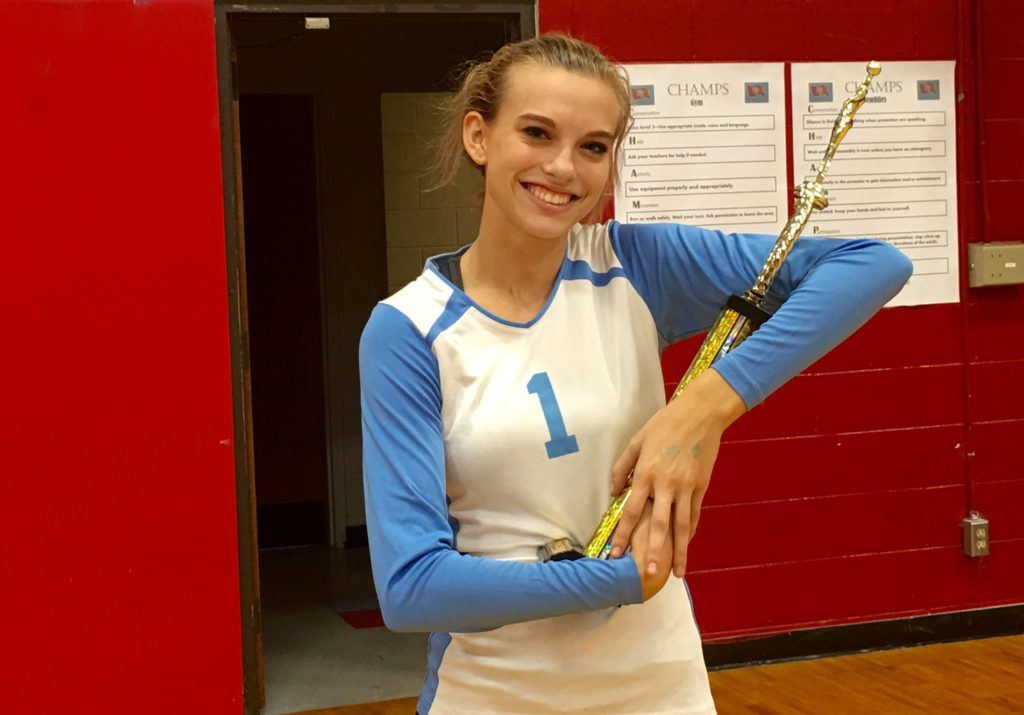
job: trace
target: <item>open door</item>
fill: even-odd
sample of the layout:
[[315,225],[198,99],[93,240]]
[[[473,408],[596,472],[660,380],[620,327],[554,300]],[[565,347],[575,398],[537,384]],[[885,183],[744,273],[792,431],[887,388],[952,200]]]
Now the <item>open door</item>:
[[236,412],[240,401],[244,431],[244,468],[248,487],[239,491],[238,527],[240,564],[240,588],[243,607],[242,621],[243,659],[243,685],[246,703],[250,710],[257,713],[265,707],[265,680],[262,637],[255,481],[252,400],[252,380],[250,359],[243,207],[243,193],[238,89],[236,81],[236,54],[233,45],[231,51],[232,80],[231,85],[231,139],[235,195],[236,199],[234,217],[236,224],[235,260],[233,268],[237,271],[238,347],[236,354],[241,381],[241,399],[236,398]]
[[[295,711],[287,686],[294,684],[293,670],[309,659],[332,673],[302,692],[313,708],[409,695],[383,691],[365,676],[347,681],[337,673],[363,673],[351,660],[365,660],[385,646],[370,613],[376,609],[363,514],[357,349],[359,333],[375,303],[387,296],[394,279],[408,280],[398,269],[422,270],[422,255],[464,236],[475,209],[443,205],[434,193],[416,211],[444,213],[450,229],[441,240],[423,245],[388,241],[388,217],[413,207],[388,201],[388,197],[411,201],[422,192],[415,179],[420,169],[394,158],[418,155],[394,144],[418,144],[433,111],[425,100],[449,88],[449,74],[464,61],[536,31],[533,2],[461,3],[415,6],[387,3],[353,6],[251,5],[218,0],[215,4],[220,97],[228,281],[231,318],[244,713]],[[276,232],[296,252],[299,233],[250,211],[256,206],[281,221],[307,210],[306,202],[287,198],[303,187],[285,162],[256,164],[247,150],[255,142],[305,155],[293,139],[313,127],[317,231],[320,247],[324,363],[305,362],[310,372],[323,373],[326,434],[321,440],[329,467],[330,538],[283,544],[267,538],[268,506],[312,504],[313,495],[294,500],[297,478],[290,478],[285,500],[282,479],[268,483],[268,440],[262,416],[276,407],[264,388],[284,373],[280,363],[263,363],[258,355],[271,330],[260,314],[263,261],[285,266],[259,235]],[[310,122],[260,134],[261,116],[297,97],[313,97]],[[422,643],[391,633],[402,645],[388,646],[418,689],[423,677],[407,663],[426,654]],[[316,613],[313,639],[324,637],[330,647],[311,649],[288,620],[298,613]],[[295,183],[274,193],[263,175]],[[244,229],[243,176],[250,208],[247,233]],[[389,112],[413,105],[415,132],[407,114]],[[330,688],[330,702],[309,700]],[[410,190],[397,196],[386,188],[400,185]],[[286,357],[296,363],[298,350],[291,344]],[[309,525],[312,519],[291,519]]]

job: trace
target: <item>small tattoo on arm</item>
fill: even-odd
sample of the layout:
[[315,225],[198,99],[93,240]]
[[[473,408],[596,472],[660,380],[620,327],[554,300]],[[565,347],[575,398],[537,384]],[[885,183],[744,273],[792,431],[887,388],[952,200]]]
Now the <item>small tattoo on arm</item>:
[[671,460],[675,460],[679,456],[680,452],[678,446],[674,445],[667,448],[664,453],[666,458]]
[[698,443],[691,448],[691,457],[697,458],[700,456],[701,452],[700,444]]

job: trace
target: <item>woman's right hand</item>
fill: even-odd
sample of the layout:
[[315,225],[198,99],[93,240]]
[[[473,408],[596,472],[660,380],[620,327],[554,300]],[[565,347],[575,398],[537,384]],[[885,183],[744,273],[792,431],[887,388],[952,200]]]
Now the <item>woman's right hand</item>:
[[647,601],[660,591],[665,584],[672,571],[673,539],[670,529],[660,550],[657,561],[659,567],[656,573],[652,575],[647,573],[646,567],[650,560],[647,550],[653,510],[653,502],[649,500],[632,534],[630,545],[630,552],[633,558],[641,579],[643,594],[643,601]]

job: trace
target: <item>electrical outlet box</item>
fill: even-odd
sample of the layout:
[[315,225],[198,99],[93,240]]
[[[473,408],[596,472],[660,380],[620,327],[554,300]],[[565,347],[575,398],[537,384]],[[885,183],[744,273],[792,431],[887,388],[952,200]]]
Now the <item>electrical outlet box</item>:
[[305,17],[305,29],[310,30],[323,30],[330,29],[330,17]]
[[975,511],[971,515],[962,520],[964,553],[971,557],[979,557],[989,554],[990,531],[988,520],[980,516]]
[[968,244],[969,273],[969,287],[976,287],[1019,284],[1024,283],[1024,242],[990,242]]

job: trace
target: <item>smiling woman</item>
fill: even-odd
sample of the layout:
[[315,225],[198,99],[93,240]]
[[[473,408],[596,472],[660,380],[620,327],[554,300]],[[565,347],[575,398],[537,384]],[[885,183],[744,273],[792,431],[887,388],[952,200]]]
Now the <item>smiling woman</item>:
[[[514,319],[530,319],[545,302],[564,253],[564,240],[571,228],[599,209],[615,175],[612,160],[626,122],[618,95],[624,90],[603,77],[583,76],[571,71],[530,61],[511,66],[507,72],[500,110],[489,120],[478,110],[467,111],[461,119],[462,144],[469,159],[485,173],[485,206],[477,239],[461,260],[465,291],[492,312]],[[529,261],[515,260],[529,254]]]
[[[486,186],[495,190],[491,197],[504,212],[491,220],[513,220],[518,228],[542,235],[564,236],[569,227],[585,217],[599,202],[613,175],[611,146],[617,142],[615,131],[621,123],[621,110],[613,87],[601,78],[583,77],[561,69],[544,67],[532,63],[515,66],[510,70],[501,112],[489,121],[478,111],[472,110],[463,115],[462,126],[465,151],[472,161],[491,177]],[[534,212],[517,212],[501,190],[507,187],[524,189],[539,199],[541,207],[560,206],[570,209],[541,215],[559,216],[559,220],[537,223]]]
[[[503,47],[490,60],[470,67],[452,103],[439,159],[442,184],[466,160],[483,172],[485,187],[479,234],[471,246],[429,259],[421,276],[374,309],[360,344],[366,509],[374,578],[385,622],[394,630],[430,631],[427,674],[418,704],[419,713],[634,712],[673,714],[715,713],[694,615],[683,575],[686,553],[725,427],[852,332],[899,290],[909,274],[910,261],[878,241],[809,239],[798,242],[773,287],[777,315],[666,406],[658,349],[664,344],[707,329],[730,294],[743,292],[755,279],[776,237],[722,233],[678,224],[594,224],[615,179],[617,152],[630,122],[628,79],[593,46],[564,36],[550,35]],[[621,527],[631,548],[608,559],[580,558],[571,547],[587,542],[615,490],[611,479],[635,468],[634,491]]]

